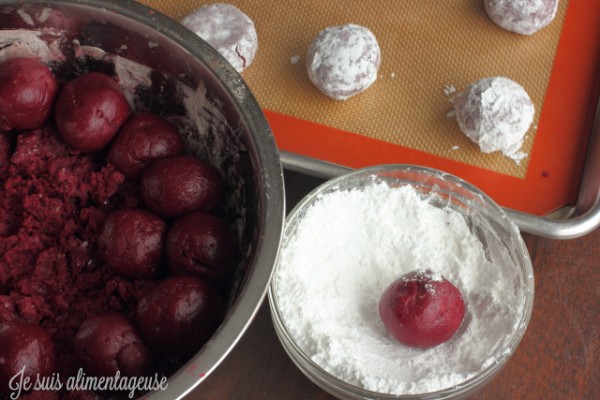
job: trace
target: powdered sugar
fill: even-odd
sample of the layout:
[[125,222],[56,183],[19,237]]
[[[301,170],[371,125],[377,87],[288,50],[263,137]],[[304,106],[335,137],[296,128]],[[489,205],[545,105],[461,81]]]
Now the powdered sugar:
[[457,91],[455,86],[451,84],[444,86],[444,92],[446,96],[449,96],[455,94],[456,92]]
[[557,12],[559,0],[485,0],[484,3],[486,11],[492,21],[503,28],[513,32],[525,35],[530,35],[545,27],[553,21]]
[[115,68],[115,74],[117,75],[119,85],[127,99],[130,105],[133,105],[136,89],[141,86],[149,86],[152,84],[151,77],[152,70],[148,67],[135,62],[115,54],[109,53],[97,47],[91,46],[82,46],[76,39],[73,44],[75,56],[79,59],[84,59],[87,57],[97,60],[101,60],[112,63]]
[[[18,29],[14,30],[2,30],[0,33],[0,62],[16,57],[36,57],[46,61],[54,61],[65,60],[64,56],[58,47],[58,41],[60,37],[59,33],[47,32],[45,36],[45,41],[42,37],[42,32]],[[54,34],[56,40],[50,40]]]
[[[437,197],[422,198],[411,186],[395,187],[375,181],[363,189],[343,190],[323,195],[301,216],[300,223],[290,236],[285,236],[274,281],[274,293],[283,322],[296,343],[314,362],[338,378],[372,391],[395,394],[416,394],[439,390],[460,384],[496,361],[495,355],[503,351],[523,314],[523,295],[520,275],[504,249],[486,251],[478,238],[470,230],[465,218],[453,209],[436,205],[441,199]],[[418,350],[401,345],[387,332],[377,313],[379,297],[390,283],[403,274],[420,269],[428,269],[452,282],[461,290],[466,304],[465,320],[455,337],[442,345],[426,350]]]
[[452,100],[457,122],[462,132],[474,142],[478,144],[483,152],[488,153],[498,151],[518,162],[527,155],[520,151],[525,135],[529,129],[533,120],[535,109],[530,97],[522,86],[508,78],[500,77],[491,77],[474,82],[463,92],[455,96]]
[[316,87],[329,97],[339,100],[344,100],[365,90],[375,82],[381,60],[380,48],[374,34],[366,28],[355,24],[329,27],[321,31],[314,40],[308,52],[306,64],[307,72],[310,79]]

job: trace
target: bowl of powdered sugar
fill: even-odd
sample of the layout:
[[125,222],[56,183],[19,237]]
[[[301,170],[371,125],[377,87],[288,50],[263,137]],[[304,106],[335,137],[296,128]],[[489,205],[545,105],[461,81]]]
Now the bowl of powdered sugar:
[[[533,271],[528,253],[517,227],[489,197],[465,181],[437,170],[408,165],[385,165],[365,168],[326,182],[305,197],[287,217],[283,241],[269,291],[270,306],[277,334],[290,358],[309,379],[339,399],[456,399],[469,397],[493,378],[509,360],[525,333],[532,311],[534,292]],[[442,320],[450,314],[459,316],[454,332],[436,342]],[[460,310],[446,310],[445,284],[453,287],[461,304]]]

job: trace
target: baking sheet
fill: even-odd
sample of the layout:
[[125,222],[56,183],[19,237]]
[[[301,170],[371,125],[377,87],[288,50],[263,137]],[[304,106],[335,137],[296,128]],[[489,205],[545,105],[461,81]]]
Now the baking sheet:
[[[430,0],[394,2],[308,1],[288,2],[248,0],[231,2],[254,19],[259,38],[259,49],[254,63],[241,74],[265,110],[279,146],[283,150],[352,167],[384,163],[412,163],[443,169],[475,184],[502,205],[526,212],[544,215],[575,201],[592,121],[591,104],[598,91],[596,81],[598,65],[600,1],[561,1],[558,16],[550,26],[532,36],[517,35],[497,27],[486,16],[482,1],[464,0],[445,2]],[[537,109],[535,122],[527,135],[523,149],[529,156],[518,164],[500,154],[484,154],[459,131],[454,120],[446,116],[451,107],[445,89],[451,85],[460,90],[473,80],[496,75],[507,76],[522,84],[530,94]],[[370,27],[379,40],[383,59],[378,81],[364,93],[342,102],[329,99],[312,86],[304,70],[305,53],[317,32],[324,27],[351,22]],[[142,1],[177,20],[207,2],[203,1],[159,1]]]

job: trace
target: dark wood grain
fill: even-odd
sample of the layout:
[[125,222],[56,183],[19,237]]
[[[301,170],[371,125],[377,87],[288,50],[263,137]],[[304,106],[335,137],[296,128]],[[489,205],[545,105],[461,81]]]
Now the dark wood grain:
[[[582,238],[561,241],[523,235],[533,262],[535,274],[535,300],[532,320],[521,344],[508,364],[493,381],[473,398],[482,400],[531,399],[552,399],[587,400],[600,399],[600,229]],[[296,368],[285,352],[274,331],[266,300],[248,331],[226,359],[186,400],[261,400],[265,399],[308,400],[330,400],[334,399],[311,382]],[[286,171],[287,204],[288,210],[311,189],[321,182],[317,179]]]

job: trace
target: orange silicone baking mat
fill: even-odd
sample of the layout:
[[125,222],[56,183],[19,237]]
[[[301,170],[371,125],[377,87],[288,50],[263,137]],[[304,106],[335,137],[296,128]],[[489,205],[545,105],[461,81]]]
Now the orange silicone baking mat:
[[[600,0],[561,0],[556,18],[548,27],[528,37],[499,29],[486,15],[482,0],[409,0],[393,2],[381,0],[367,2],[334,0],[326,1],[309,0],[289,2],[272,0],[230,1],[254,21],[259,39],[258,51],[253,63],[241,74],[264,109],[280,149],[351,167],[388,163],[411,163],[438,168],[461,177],[481,188],[501,205],[528,213],[544,215],[575,201],[598,95],[598,77],[600,54]],[[522,149],[528,155],[519,164],[498,153],[485,154],[459,131],[456,121],[447,115],[451,110],[449,88],[462,90],[471,82],[488,76],[507,76],[523,85],[535,104],[536,114]],[[383,56],[377,81],[366,91],[345,101],[332,100],[319,92],[309,81],[305,69],[306,52],[317,33],[326,26],[354,23],[368,27],[378,39]],[[144,0],[142,2],[178,20],[210,1]]]

